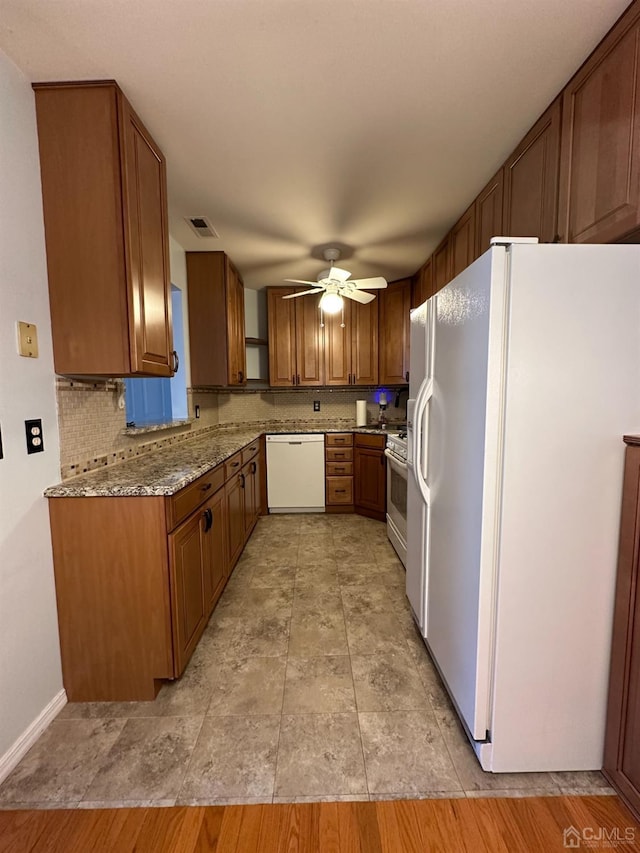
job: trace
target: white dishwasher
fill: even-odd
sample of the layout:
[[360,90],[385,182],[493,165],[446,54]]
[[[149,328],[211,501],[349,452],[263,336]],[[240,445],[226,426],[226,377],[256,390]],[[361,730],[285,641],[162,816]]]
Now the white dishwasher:
[[268,508],[270,512],[325,512],[324,434],[267,434],[266,440]]

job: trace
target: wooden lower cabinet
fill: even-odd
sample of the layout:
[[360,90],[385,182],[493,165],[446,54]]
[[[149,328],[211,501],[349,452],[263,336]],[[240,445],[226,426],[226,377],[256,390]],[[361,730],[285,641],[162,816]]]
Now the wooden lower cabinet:
[[[129,701],[154,699],[164,680],[181,676],[263,507],[264,479],[264,445],[259,439],[248,448],[253,455],[241,471],[234,467],[242,458],[243,450],[172,496],[51,498],[49,505],[64,687],[69,701]],[[251,510],[251,522],[245,525],[246,506]],[[248,486],[252,497],[245,501]]]
[[[353,512],[353,444],[354,438],[352,433],[327,433],[325,437],[325,511],[330,513],[335,512]],[[336,466],[342,470],[336,471]]]
[[355,512],[383,521],[386,517],[386,459],[384,452],[387,437],[375,435],[356,434],[354,452]]
[[640,820],[640,436],[624,437],[628,445],[626,450],[618,566],[616,588],[607,719],[603,768],[606,776],[636,816]]

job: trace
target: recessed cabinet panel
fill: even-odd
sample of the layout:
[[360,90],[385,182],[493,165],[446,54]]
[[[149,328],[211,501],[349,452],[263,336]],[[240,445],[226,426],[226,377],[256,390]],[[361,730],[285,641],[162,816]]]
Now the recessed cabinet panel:
[[502,217],[503,211],[503,170],[501,169],[487,185],[477,198],[475,204],[476,211],[475,222],[476,258],[478,257],[490,248],[490,241],[492,237],[503,235]]
[[379,381],[383,384],[403,384],[409,381],[409,349],[410,327],[411,279],[405,279],[389,284],[387,289],[379,291],[380,328],[379,361]]
[[561,221],[565,242],[609,242],[618,239],[640,224],[640,7],[634,4],[574,78],[564,92],[563,105],[563,144],[561,186]]
[[454,227],[451,233],[452,278],[456,276],[472,263],[476,256],[475,251],[475,205],[472,205],[465,213]]

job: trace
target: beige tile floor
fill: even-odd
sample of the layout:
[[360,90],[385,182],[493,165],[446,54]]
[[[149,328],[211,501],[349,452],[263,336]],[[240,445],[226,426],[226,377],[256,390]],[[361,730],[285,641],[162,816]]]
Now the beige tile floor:
[[163,687],[155,702],[68,704],[0,788],[0,807],[76,807],[270,802],[411,797],[515,796],[611,792],[600,773],[488,774],[480,769],[413,623],[404,593],[404,571],[386,538],[385,525],[358,516],[290,515],[261,518],[181,680]]

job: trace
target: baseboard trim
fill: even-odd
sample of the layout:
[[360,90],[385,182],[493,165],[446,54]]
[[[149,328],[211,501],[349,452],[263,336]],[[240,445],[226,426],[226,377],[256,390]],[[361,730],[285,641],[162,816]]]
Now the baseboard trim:
[[3,782],[37,740],[44,730],[67,703],[66,691],[62,689],[53,698],[41,712],[38,716],[18,738],[0,759],[0,784]]

